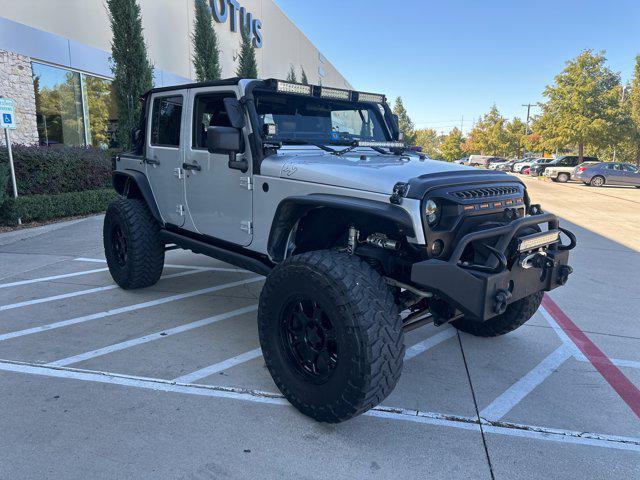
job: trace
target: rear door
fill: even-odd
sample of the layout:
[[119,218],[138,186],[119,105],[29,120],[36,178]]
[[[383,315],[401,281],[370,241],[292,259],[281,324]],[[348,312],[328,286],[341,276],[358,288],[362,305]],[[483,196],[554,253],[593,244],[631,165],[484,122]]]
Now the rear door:
[[168,93],[157,93],[151,96],[151,111],[148,117],[146,155],[145,159],[146,167],[146,174],[162,217],[165,222],[178,226],[182,226],[185,220],[184,195],[184,182],[180,170],[183,159],[182,145],[184,140],[185,111],[184,105],[186,101],[187,90],[181,90]]
[[[192,113],[189,117],[190,124],[185,163],[185,192],[190,217],[198,233],[243,246],[251,244],[253,231],[252,202],[251,162],[249,161],[250,170],[245,173],[228,167],[229,156],[225,154],[211,154],[207,149],[207,128],[211,126],[231,127],[223,102],[225,98],[238,98],[238,86],[222,86],[220,87],[207,87],[191,90],[189,95],[190,109]],[[248,137],[245,140],[245,152],[238,154],[238,161],[245,155],[250,160]]]
[[623,169],[622,164],[618,163],[607,165],[606,176],[606,184],[624,184],[625,178]]

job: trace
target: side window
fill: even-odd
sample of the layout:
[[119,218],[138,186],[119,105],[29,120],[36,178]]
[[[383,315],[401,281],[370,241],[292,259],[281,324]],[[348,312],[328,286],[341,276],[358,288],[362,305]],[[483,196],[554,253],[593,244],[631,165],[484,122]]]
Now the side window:
[[231,125],[224,104],[224,98],[236,98],[234,93],[230,93],[205,94],[196,96],[195,101],[192,141],[193,149],[207,149],[207,129],[213,126],[230,127]]
[[636,167],[630,164],[623,164],[624,171],[631,172],[635,173],[636,171]]
[[171,147],[179,148],[183,100],[183,96],[173,96],[171,97],[163,97],[155,98],[153,104],[151,135],[151,144],[156,146]]

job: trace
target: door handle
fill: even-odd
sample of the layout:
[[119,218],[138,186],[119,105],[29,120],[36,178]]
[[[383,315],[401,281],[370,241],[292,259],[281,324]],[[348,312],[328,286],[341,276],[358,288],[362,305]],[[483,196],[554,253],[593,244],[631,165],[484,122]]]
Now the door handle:
[[184,170],[201,171],[202,171],[202,167],[199,165],[195,164],[183,163],[182,167]]
[[153,165],[160,165],[160,162],[156,159],[150,159],[145,157],[144,159],[144,163],[150,164]]

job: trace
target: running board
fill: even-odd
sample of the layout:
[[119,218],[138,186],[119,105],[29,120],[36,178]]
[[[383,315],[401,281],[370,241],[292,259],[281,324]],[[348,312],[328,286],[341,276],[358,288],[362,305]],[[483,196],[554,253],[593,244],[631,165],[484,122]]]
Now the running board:
[[256,258],[218,246],[174,232],[166,230],[160,230],[160,236],[165,244],[174,244],[181,248],[193,251],[194,253],[203,254],[238,267],[266,276],[271,272],[271,267]]

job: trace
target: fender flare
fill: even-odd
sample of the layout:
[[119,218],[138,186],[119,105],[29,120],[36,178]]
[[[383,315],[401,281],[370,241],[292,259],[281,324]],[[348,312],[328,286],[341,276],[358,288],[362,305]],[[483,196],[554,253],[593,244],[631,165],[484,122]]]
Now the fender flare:
[[143,173],[135,170],[121,170],[119,171],[114,171],[112,175],[112,183],[117,193],[123,196],[128,197],[134,184],[140,195],[147,205],[154,218],[162,225],[164,224],[147,178]]
[[327,208],[364,214],[382,219],[394,223],[402,233],[410,237],[415,235],[413,222],[409,213],[399,206],[379,201],[353,197],[328,194],[312,194],[308,195],[288,197],[282,200],[277,207],[271,227],[268,243],[268,255],[276,262],[283,261],[283,252],[291,230],[299,219],[312,210],[318,208]]

